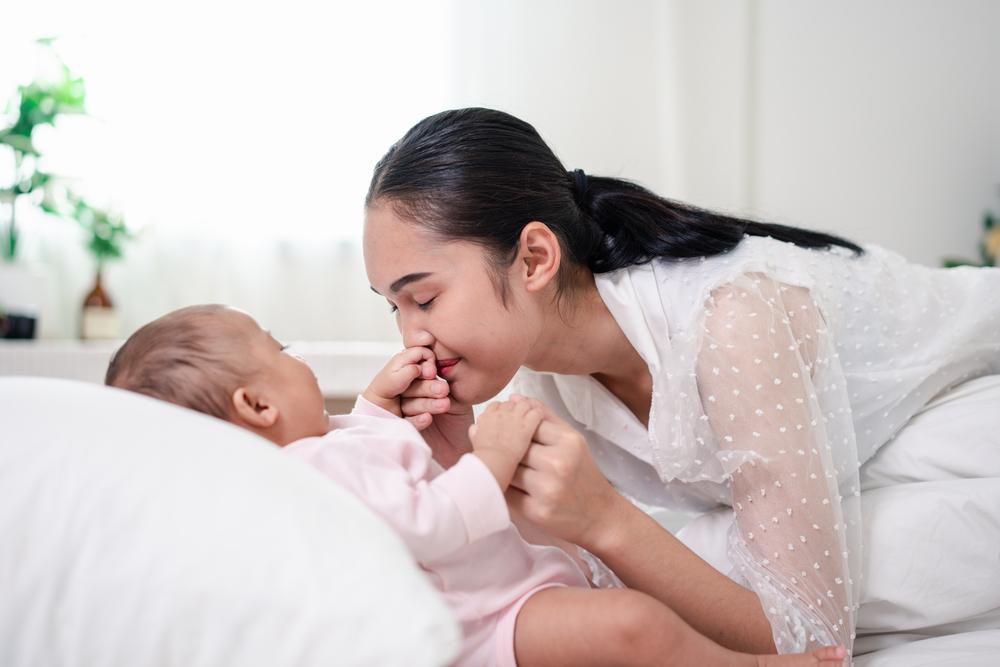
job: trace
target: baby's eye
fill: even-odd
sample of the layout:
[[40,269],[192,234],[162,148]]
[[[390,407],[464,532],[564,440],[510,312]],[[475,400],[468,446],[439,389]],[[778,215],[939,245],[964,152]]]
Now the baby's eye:
[[398,312],[398,307],[394,304],[390,304],[390,313],[394,314]]
[[427,301],[422,303],[418,302],[417,303],[418,308],[422,310],[427,310],[436,298],[435,296]]

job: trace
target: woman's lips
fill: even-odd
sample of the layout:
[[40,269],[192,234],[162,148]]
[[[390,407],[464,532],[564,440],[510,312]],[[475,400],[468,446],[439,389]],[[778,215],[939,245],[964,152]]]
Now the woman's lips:
[[438,374],[445,378],[452,373],[455,366],[461,359],[455,358],[454,359],[438,360],[436,363]]

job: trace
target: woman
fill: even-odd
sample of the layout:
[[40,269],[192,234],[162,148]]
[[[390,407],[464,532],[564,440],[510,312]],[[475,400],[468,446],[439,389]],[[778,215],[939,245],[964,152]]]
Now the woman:
[[[737,219],[672,202],[625,181],[567,171],[530,125],[506,114],[481,108],[440,113],[416,124],[377,164],[366,203],[365,256],[370,282],[391,304],[406,344],[432,348],[450,396],[433,396],[429,384],[413,386],[407,410],[445,464],[465,450],[471,406],[495,396],[522,367],[514,386],[550,406],[555,418],[569,425],[561,439],[532,446],[516,478],[510,502],[542,527],[599,555],[626,584],[657,596],[703,634],[735,650],[799,652],[829,644],[852,645],[861,579],[860,467],[937,393],[971,377],[1000,371],[1000,270],[932,270],[907,263],[892,253],[816,232]],[[622,494],[647,505],[701,511],[730,505],[735,516],[727,547],[736,582],[713,568],[609,487],[602,475]]]

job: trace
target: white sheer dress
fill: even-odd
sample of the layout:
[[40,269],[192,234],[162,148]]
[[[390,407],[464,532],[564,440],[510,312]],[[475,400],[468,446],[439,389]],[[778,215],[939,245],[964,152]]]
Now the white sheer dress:
[[1000,269],[931,269],[909,263],[897,255],[872,245],[860,258],[843,249],[809,250],[768,238],[747,237],[730,254],[705,259],[650,263],[596,276],[598,291],[630,342],[648,365],[654,383],[648,429],[613,395],[590,376],[563,376],[521,369],[512,389],[546,402],[585,434],[598,465],[618,490],[644,505],[699,512],[730,505],[735,517],[728,539],[728,559],[736,567],[732,575],[759,595],[781,654],[832,644],[852,646],[862,566],[859,468],[936,394],[971,377],[1000,372]]

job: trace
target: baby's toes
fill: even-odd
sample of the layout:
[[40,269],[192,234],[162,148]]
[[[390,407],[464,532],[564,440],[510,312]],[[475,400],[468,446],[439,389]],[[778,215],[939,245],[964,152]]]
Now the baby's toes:
[[846,651],[841,647],[835,646],[833,647],[825,647],[813,652],[813,657],[817,659],[818,663],[821,667],[842,667],[845,663]]
[[757,667],[842,667],[846,664],[845,657],[846,653],[842,647],[826,647],[810,653],[800,654],[773,655],[757,656]]

